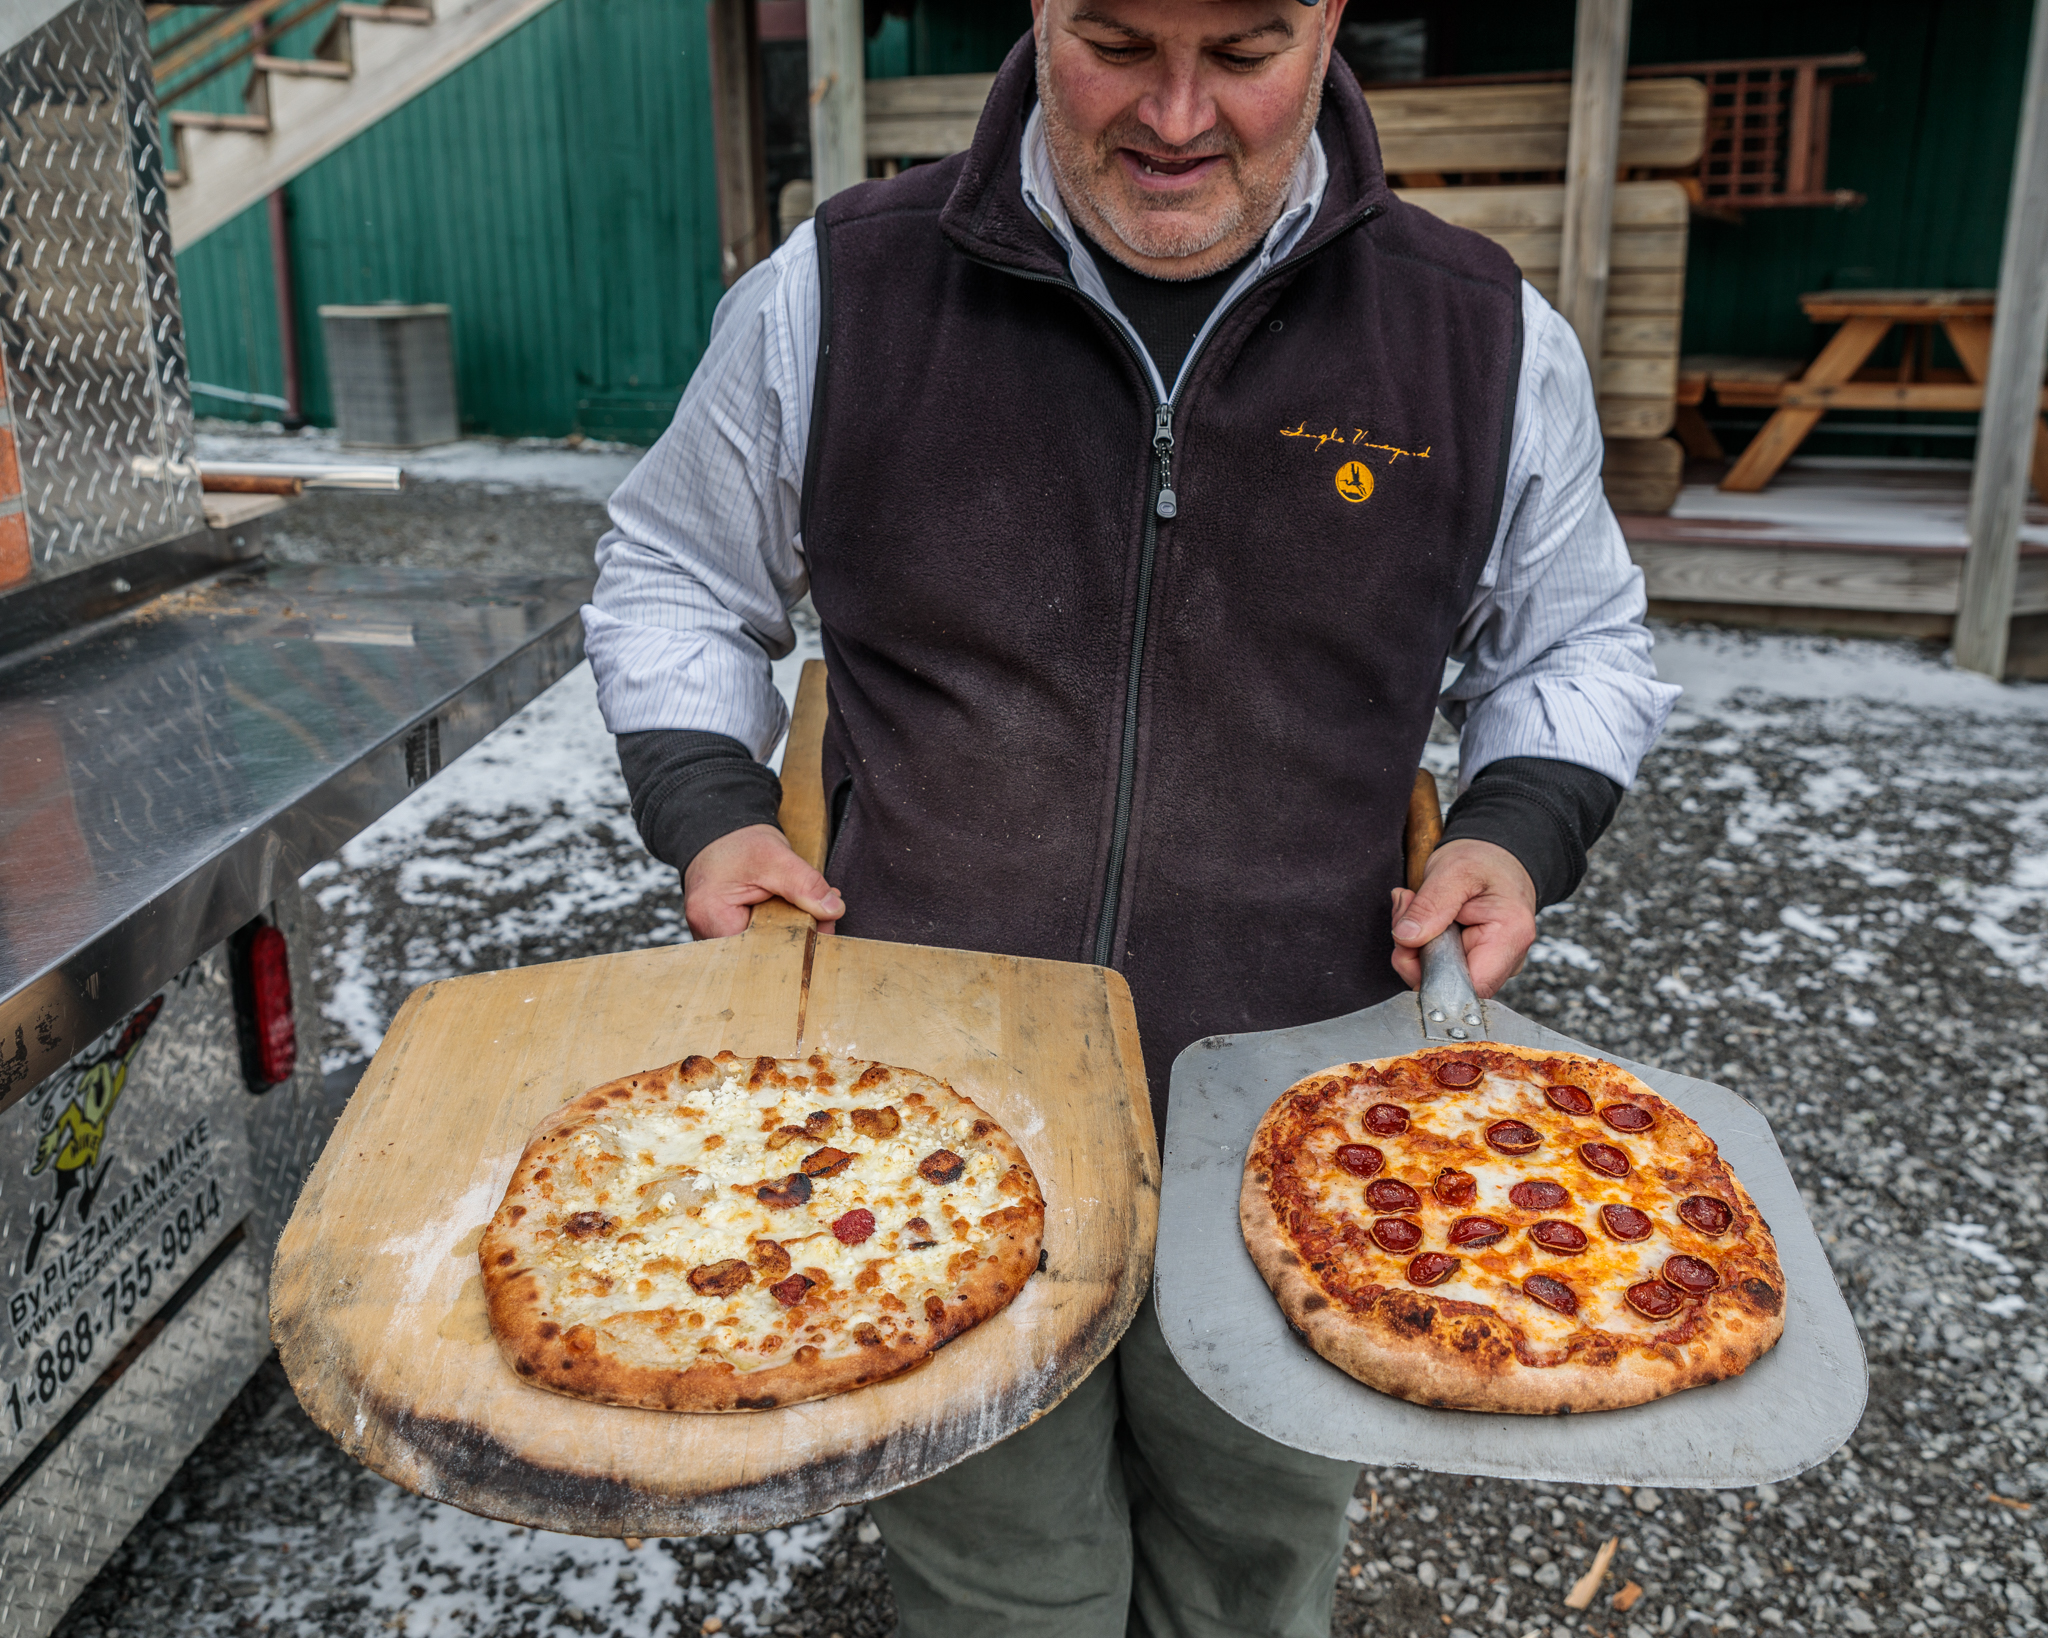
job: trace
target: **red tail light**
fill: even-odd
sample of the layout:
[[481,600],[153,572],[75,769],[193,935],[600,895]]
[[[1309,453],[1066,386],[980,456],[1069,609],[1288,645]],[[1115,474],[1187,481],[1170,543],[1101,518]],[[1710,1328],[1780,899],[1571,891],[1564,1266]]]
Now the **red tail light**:
[[289,1080],[296,1066],[296,1045],[287,944],[281,930],[266,924],[255,931],[248,944],[249,987],[258,1067],[262,1081],[273,1084]]

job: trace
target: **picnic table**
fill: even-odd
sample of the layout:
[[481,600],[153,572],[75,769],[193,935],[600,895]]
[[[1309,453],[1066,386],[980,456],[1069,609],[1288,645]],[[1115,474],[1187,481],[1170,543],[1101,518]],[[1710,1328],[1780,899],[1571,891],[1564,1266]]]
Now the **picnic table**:
[[[1821,292],[1801,297],[1801,306],[1811,320],[1841,326],[1804,372],[1773,384],[1760,399],[1777,407],[1720,483],[1723,491],[1754,492],[1764,489],[1829,409],[1955,411],[1980,411],[1990,354],[1995,293],[1988,290],[1875,290]],[[2048,426],[2037,421],[2031,467],[2033,488],[2048,499]],[[1908,329],[1897,365],[1867,368],[1867,360],[1895,325]],[[1932,366],[1932,337],[1937,325],[1947,337],[1963,368]]]

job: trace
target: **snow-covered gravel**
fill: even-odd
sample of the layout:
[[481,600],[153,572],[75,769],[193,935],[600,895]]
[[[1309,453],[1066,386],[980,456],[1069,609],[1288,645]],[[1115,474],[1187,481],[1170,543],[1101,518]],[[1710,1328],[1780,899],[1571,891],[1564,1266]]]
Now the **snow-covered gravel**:
[[[1376,1638],[1728,1632],[2016,1634],[2048,1631],[2048,1251],[2041,1224],[2048,1159],[2048,688],[1997,688],[1896,644],[1664,631],[1659,665],[1689,690],[1574,902],[1546,914],[1535,958],[1506,999],[1585,1041],[1732,1085],[1770,1116],[1861,1327],[1872,1370],[1871,1406],[1848,1448],[1801,1479],[1740,1494],[1534,1485],[1366,1470],[1335,1632]],[[65,1638],[114,1633],[451,1634],[774,1632],[882,1638],[894,1625],[873,1528],[857,1511],[758,1536],[628,1545],[534,1534],[421,1501],[354,1467],[304,1420],[273,1364],[265,1368],[72,1613]],[[579,671],[307,879],[328,914],[329,1067],[366,1054],[408,989],[442,974],[585,954],[682,936],[674,877],[642,855],[587,677]],[[586,485],[548,468],[546,493],[470,473],[420,482],[391,506],[459,518],[478,560],[569,561],[603,526]],[[1575,1615],[1562,1596],[1608,1536],[1620,1549],[1591,1610]],[[391,560],[405,560],[403,510],[392,511]]]

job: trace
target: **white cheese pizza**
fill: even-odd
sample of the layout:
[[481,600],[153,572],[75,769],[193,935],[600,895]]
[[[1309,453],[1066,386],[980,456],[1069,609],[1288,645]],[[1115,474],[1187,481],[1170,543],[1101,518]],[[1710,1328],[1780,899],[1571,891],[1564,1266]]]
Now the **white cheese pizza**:
[[910,1070],[813,1054],[804,1060],[740,1059],[724,1051],[622,1079],[584,1094],[541,1124],[526,1147],[479,1249],[492,1327],[510,1367],[533,1386],[604,1403],[680,1411],[762,1410],[844,1391],[898,1374],[1009,1304],[1042,1261],[1043,1197],[1021,1149],[995,1121],[945,1084]]

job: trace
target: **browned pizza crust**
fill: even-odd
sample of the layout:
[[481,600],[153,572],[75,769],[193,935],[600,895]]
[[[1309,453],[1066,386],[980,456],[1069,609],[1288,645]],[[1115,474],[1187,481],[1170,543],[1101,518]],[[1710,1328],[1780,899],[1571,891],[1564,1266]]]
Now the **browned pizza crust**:
[[[491,1325],[508,1364],[531,1386],[609,1404],[685,1412],[764,1410],[850,1390],[898,1375],[1009,1304],[1038,1267],[1044,1204],[1022,1150],[1000,1125],[946,1085],[911,1071],[832,1058],[739,1060],[724,1052],[624,1078],[586,1093],[542,1122],[527,1145],[479,1249]],[[791,1127],[759,1112],[781,1100],[783,1112],[835,1118],[823,1137],[800,1136],[746,1169],[766,1186],[789,1174],[805,1149],[850,1157],[834,1171],[828,1158],[802,1203],[763,1209],[752,1186],[713,1189],[678,1168],[611,1166],[618,1131],[703,1127],[708,1094],[740,1082],[747,1118],[727,1119],[720,1146],[727,1153]],[[745,1225],[765,1221],[775,1234],[744,1235],[725,1247],[736,1264],[755,1257],[731,1303],[733,1347],[712,1349],[721,1298],[677,1281],[677,1259],[647,1259],[663,1229],[723,1206]],[[922,1146],[962,1161],[961,1177],[942,1185],[893,1152]],[[835,1252],[829,1222],[843,1208],[872,1216],[871,1238]],[[763,1302],[761,1289],[793,1274],[817,1280],[796,1302]],[[854,1131],[855,1112],[888,1110],[901,1124],[879,1138]],[[805,1258],[843,1262],[856,1251],[872,1284],[840,1279]],[[916,1261],[910,1302],[891,1289],[891,1271]],[[595,1272],[577,1261],[584,1250],[612,1260]],[[784,1249],[779,1263],[750,1249],[766,1241]],[[708,1279],[723,1260],[693,1270]],[[608,1309],[594,1324],[578,1312]],[[655,1181],[624,1188],[650,1169]]]
[[[1319,1354],[1367,1385],[1419,1404],[1464,1410],[1548,1414],[1622,1408],[1740,1374],[1782,1335],[1784,1282],[1773,1239],[1756,1206],[1696,1124],[1634,1077],[1598,1060],[1492,1043],[1326,1069],[1290,1087],[1266,1113],[1249,1149],[1240,1198],[1240,1217],[1247,1248],[1289,1321]],[[1386,1254],[1361,1227],[1372,1213],[1310,1200],[1303,1134],[1338,1120],[1343,1138],[1370,1143],[1386,1155],[1385,1177],[1407,1179],[1426,1204],[1404,1215],[1425,1225],[1418,1252],[1450,1250],[1443,1229],[1457,1215],[1482,1211],[1517,1230],[1549,1214],[1503,1209],[1497,1194],[1460,1207],[1437,1206],[1428,1184],[1443,1168],[1507,1170],[1498,1154],[1480,1159],[1431,1113],[1449,1110],[1462,1095],[1429,1078],[1430,1066],[1454,1057],[1511,1072],[1518,1064],[1589,1091],[1597,1104],[1632,1102],[1654,1120],[1655,1154],[1639,1153],[1637,1197],[1666,1205],[1678,1197],[1706,1193],[1735,1207],[1735,1222],[1721,1236],[1703,1236],[1665,1210],[1653,1213],[1659,1235],[1681,1254],[1708,1257],[1722,1278],[1719,1287],[1662,1323],[1626,1311],[1621,1323],[1580,1324],[1562,1341],[1550,1334],[1537,1346],[1511,1310],[1534,1311],[1507,1288],[1518,1269],[1564,1270],[1568,1263],[1488,1250],[1460,1262],[1498,1264],[1494,1301],[1474,1301],[1413,1283],[1401,1274],[1409,1256]],[[1377,1136],[1343,1119],[1381,1098],[1415,1111],[1415,1124],[1395,1137]],[[1584,1120],[1566,1122],[1536,1096],[1546,1126],[1580,1128],[1595,1142],[1611,1136]],[[1525,1174],[1572,1173],[1557,1143]],[[1328,1193],[1344,1198],[1350,1181],[1326,1166],[1317,1177]],[[1597,1229],[1587,1263],[1619,1262],[1622,1249],[1598,1244]],[[1586,1192],[1627,1199],[1612,1179],[1602,1179]],[[1484,1271],[1474,1266],[1467,1280],[1484,1283]]]

